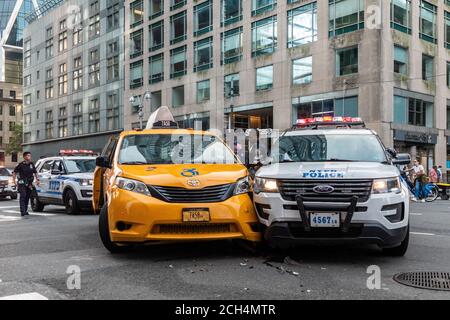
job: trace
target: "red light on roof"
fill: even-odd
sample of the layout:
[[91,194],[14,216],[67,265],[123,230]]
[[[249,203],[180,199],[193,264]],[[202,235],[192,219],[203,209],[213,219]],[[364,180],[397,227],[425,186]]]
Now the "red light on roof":
[[298,125],[321,124],[319,123],[356,123],[363,122],[361,118],[357,117],[338,117],[328,116],[324,116],[322,117],[310,118],[298,119],[297,122]]

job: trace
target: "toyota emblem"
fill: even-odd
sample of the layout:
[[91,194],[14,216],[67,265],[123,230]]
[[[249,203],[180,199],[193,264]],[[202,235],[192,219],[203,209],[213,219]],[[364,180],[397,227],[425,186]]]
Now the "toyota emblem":
[[197,179],[191,179],[187,181],[187,184],[191,187],[196,187],[200,186],[200,181]]

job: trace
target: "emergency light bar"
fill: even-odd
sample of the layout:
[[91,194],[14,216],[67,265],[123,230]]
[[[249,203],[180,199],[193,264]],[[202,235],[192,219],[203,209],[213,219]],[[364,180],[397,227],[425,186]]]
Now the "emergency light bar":
[[95,154],[94,151],[90,150],[78,149],[63,149],[65,150],[60,150],[59,155],[62,156],[67,155],[65,156],[76,155],[93,155]]
[[320,117],[297,119],[297,127],[303,128],[313,126],[317,127],[318,126],[348,126],[346,127],[355,126],[365,126],[365,124],[360,117],[341,117],[325,116]]

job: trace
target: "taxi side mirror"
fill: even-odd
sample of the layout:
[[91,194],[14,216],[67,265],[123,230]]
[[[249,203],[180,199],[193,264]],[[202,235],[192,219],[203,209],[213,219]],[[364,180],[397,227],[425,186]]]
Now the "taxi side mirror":
[[393,159],[393,164],[396,165],[406,165],[411,163],[411,158],[410,154],[404,153],[399,153],[401,154],[397,154],[395,159]]
[[108,158],[104,156],[100,156],[96,158],[96,165],[97,167],[106,168],[111,168]]

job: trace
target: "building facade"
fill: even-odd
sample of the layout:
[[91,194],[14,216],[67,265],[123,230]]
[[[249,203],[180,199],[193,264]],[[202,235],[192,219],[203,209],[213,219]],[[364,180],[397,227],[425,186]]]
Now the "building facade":
[[24,32],[24,141],[24,148],[32,152],[36,158],[56,154],[62,149],[88,149],[100,152],[110,136],[118,132],[123,126],[123,51],[124,11],[123,0],[67,0],[30,23]]
[[130,104],[129,97],[143,97],[147,92],[151,100],[137,99],[133,101],[143,101],[145,118],[159,105],[170,106],[182,126],[193,127],[193,120],[199,120],[206,128],[289,128],[298,118],[321,115],[358,116],[379,133],[385,144],[410,153],[421,160],[427,167],[434,163],[446,166],[449,152],[447,147],[450,134],[450,123],[447,110],[450,106],[449,76],[450,46],[450,8],[448,0],[331,0],[325,1],[297,0],[204,0],[196,1],[174,0],[135,0],[125,2],[125,66],[124,123],[126,129],[137,125],[139,103]]

